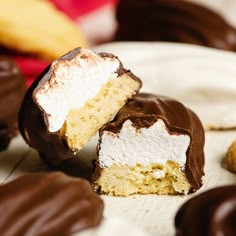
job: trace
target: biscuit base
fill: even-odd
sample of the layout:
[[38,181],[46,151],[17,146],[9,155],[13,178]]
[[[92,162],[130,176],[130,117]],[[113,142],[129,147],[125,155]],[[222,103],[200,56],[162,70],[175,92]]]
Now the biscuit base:
[[110,121],[120,108],[124,105],[128,98],[132,97],[138,90],[140,86],[139,82],[136,81],[124,73],[116,79],[112,79],[105,85],[103,85],[98,94],[93,98],[87,101],[85,105],[78,109],[74,109],[70,110],[66,120],[63,126],[60,130],[60,135],[65,141],[69,148],[74,152],[78,152],[89,140],[101,127],[101,126]]
[[[93,187],[95,191],[99,193],[104,194],[115,196],[128,196],[134,194],[148,194],[169,195],[186,194],[190,192],[191,186],[188,181],[186,177],[179,164],[172,161],[168,161],[165,165],[153,164],[146,166],[139,165],[133,166],[120,166],[114,165],[108,168],[102,168],[97,164],[93,178]],[[159,177],[154,175],[159,171],[164,175]]]

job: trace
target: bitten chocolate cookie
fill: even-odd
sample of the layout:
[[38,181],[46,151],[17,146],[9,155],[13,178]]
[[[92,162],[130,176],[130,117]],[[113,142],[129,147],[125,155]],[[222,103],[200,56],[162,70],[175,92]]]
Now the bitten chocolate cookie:
[[20,110],[19,121],[19,125],[21,133],[27,143],[38,151],[42,159],[50,165],[56,166],[66,159],[74,156],[89,140],[98,130],[104,124],[110,120],[126,102],[128,98],[132,97],[140,88],[142,84],[140,80],[129,71],[125,69],[119,59],[115,55],[104,53],[95,53],[87,49],[76,48],[52,63],[38,78],[32,85],[27,92]]
[[5,150],[8,146],[12,138],[17,134],[18,130],[18,113],[24,96],[26,91],[26,86],[24,78],[21,72],[15,62],[8,57],[0,55],[0,151]]
[[173,99],[167,97],[144,93],[141,93],[128,100],[127,104],[120,110],[113,121],[104,125],[100,131],[100,138],[98,148],[98,158],[93,179],[93,185],[95,190],[101,193],[125,196],[136,193],[147,194],[186,194],[200,188],[202,184],[202,177],[204,174],[204,146],[205,136],[203,127],[199,119],[194,112],[187,108],[181,103]]
[[220,15],[213,11],[198,4],[179,0],[155,0],[157,1],[149,0],[140,1],[130,0],[121,0],[118,6],[117,13],[118,29],[114,40],[121,41],[163,41],[188,43],[207,46],[210,47],[227,50],[236,51],[236,29],[223,19]]
[[24,235],[45,236],[58,235],[69,236],[89,228],[98,226],[103,218],[103,212],[104,204],[100,197],[93,192],[89,183],[82,179],[70,177],[60,172],[53,172],[55,173],[41,174],[30,174],[19,177],[11,182],[0,186],[0,211],[1,215],[0,224],[0,235],[4,236],[9,235],[20,236]]
[[175,220],[176,235],[179,236],[200,236],[198,235],[207,236],[213,236],[224,235],[231,236],[236,235],[236,226],[235,222],[236,216],[236,185],[232,185],[230,186],[226,186],[214,188],[200,194],[196,196],[189,200],[181,206],[176,215]]

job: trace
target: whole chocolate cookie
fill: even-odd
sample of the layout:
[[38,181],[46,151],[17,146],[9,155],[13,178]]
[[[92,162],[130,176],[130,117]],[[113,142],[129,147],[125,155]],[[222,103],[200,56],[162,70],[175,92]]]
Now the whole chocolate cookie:
[[26,89],[25,80],[21,72],[15,62],[10,58],[6,56],[0,55],[0,150],[5,150],[8,146],[11,139],[17,134],[18,130],[18,114]]
[[115,41],[163,41],[188,43],[207,46],[210,47],[227,50],[236,51],[236,30],[221,16],[212,10],[198,4],[179,0],[145,0],[141,1],[129,0],[121,0],[118,7],[117,12],[118,29],[115,37]]
[[224,235],[231,236],[236,235],[236,185],[230,185],[228,186],[224,186],[211,189],[196,196],[192,198],[182,205],[178,211],[175,218],[176,236],[200,236],[213,236]]
[[100,197],[93,192],[89,183],[82,179],[67,176],[61,172],[56,172],[52,173],[46,173],[30,174],[22,176],[10,182],[0,186],[0,236],[20,236],[24,235],[45,236],[60,235],[65,236],[69,236],[89,228],[99,225],[103,217],[103,212],[104,204]]

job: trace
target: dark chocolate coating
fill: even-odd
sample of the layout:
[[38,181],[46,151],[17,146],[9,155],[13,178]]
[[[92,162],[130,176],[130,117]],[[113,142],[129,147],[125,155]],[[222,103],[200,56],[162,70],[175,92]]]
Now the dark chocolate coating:
[[[20,110],[19,119],[19,128],[22,135],[25,140],[30,146],[34,148],[39,152],[40,156],[48,165],[53,166],[57,166],[61,164],[65,160],[74,157],[75,153],[71,151],[65,142],[61,137],[59,132],[49,132],[44,121],[43,113],[37,105],[32,98],[32,94],[34,90],[37,86],[39,82],[42,78],[49,77],[51,73],[50,64],[34,82],[28,90],[25,96]],[[77,48],[66,54],[57,60],[69,60],[75,57],[79,52],[81,48]],[[127,73],[134,79],[140,82],[140,88],[141,86],[141,81],[130,72],[124,69],[122,64],[120,62],[120,67],[117,74]],[[102,57],[115,57],[114,55],[105,53],[98,54]]]
[[176,215],[175,220],[176,235],[179,236],[217,236],[221,235],[230,236],[236,236],[236,185],[229,185],[211,189],[196,196],[184,203],[178,211]]
[[25,80],[21,72],[15,62],[6,56],[0,56],[0,151],[5,150],[8,146],[11,139],[17,134],[18,130],[18,113],[24,96],[26,91],[26,87]]
[[0,186],[0,211],[1,215],[0,222],[0,236],[20,236],[24,235],[35,236],[50,236],[55,235],[68,236],[86,229],[92,227],[98,226],[103,218],[103,211],[104,205],[102,199],[92,191],[90,184],[85,180],[78,178],[70,177],[60,172],[55,172],[45,174],[47,173],[30,174],[19,177],[11,182]]
[[209,9],[198,4],[179,0],[145,0],[141,1],[129,0],[121,0],[117,10],[118,29],[114,40],[123,41],[163,41],[188,43],[207,46],[210,47],[227,50],[236,51],[236,30],[217,13]]
[[[112,122],[105,124],[100,130],[100,135],[101,137],[104,130],[115,133],[119,132],[124,122],[128,119],[133,122],[133,126],[139,129],[145,127],[149,127],[160,119],[162,119],[166,126],[170,134],[187,134],[190,138],[190,144],[187,151],[187,158],[185,166],[185,172],[188,180],[192,187],[192,192],[200,188],[202,184],[202,177],[204,174],[204,151],[205,133],[201,122],[195,113],[186,107],[181,103],[173,99],[168,97],[145,93],[140,93],[129,99],[124,107],[120,109],[120,110]],[[99,145],[98,150],[99,152]]]

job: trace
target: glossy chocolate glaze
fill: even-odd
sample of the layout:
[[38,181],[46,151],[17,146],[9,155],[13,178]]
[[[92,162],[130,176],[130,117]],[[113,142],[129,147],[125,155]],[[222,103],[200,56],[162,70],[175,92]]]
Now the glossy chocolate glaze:
[[58,235],[68,236],[85,229],[99,225],[103,217],[103,211],[104,205],[102,199],[92,191],[90,184],[83,179],[70,177],[60,172],[49,173],[30,174],[19,177],[11,182],[0,186],[0,211],[1,215],[0,222],[0,236],[20,236],[24,235],[41,236],[47,236]]
[[18,67],[13,60],[6,56],[0,55],[0,149],[1,151],[7,148],[12,137],[16,135],[18,131],[18,114],[20,107],[22,101],[26,91],[26,87],[25,80],[23,76]]
[[226,50],[236,51],[236,30],[217,13],[209,9],[194,3],[178,0],[147,0],[143,1],[127,0],[121,0],[117,11],[118,29],[114,40],[137,41],[160,41],[179,42],[195,44]]
[[185,168],[185,172],[188,180],[192,187],[192,192],[200,188],[202,184],[202,177],[204,174],[204,151],[205,133],[201,122],[195,113],[186,107],[181,103],[173,99],[168,97],[145,93],[139,93],[129,100],[123,108],[122,107],[112,122],[105,124],[100,130],[100,135],[101,137],[104,130],[115,133],[119,132],[124,122],[128,119],[133,122],[133,126],[139,129],[145,127],[149,127],[159,119],[162,119],[168,130],[171,134],[187,134],[190,138],[190,144],[187,153],[187,158]]
[[217,236],[219,235],[232,236],[236,235],[236,185],[228,185],[230,186],[225,186],[214,188],[194,197],[183,204],[178,211],[176,215],[175,220],[176,236],[200,236]]
[[[32,147],[36,149],[39,153],[41,158],[47,163],[51,166],[57,166],[61,164],[64,160],[74,157],[75,153],[71,151],[65,142],[61,137],[59,132],[49,132],[45,124],[42,111],[40,109],[32,99],[32,94],[34,90],[37,86],[40,80],[51,75],[52,72],[49,65],[42,73],[34,82],[28,90],[25,96],[20,110],[19,117],[19,128],[22,135],[26,142]],[[66,54],[57,60],[69,60],[75,57],[79,52],[81,48],[77,48]],[[117,72],[120,76],[122,73],[126,73],[134,79],[139,81],[141,87],[141,81],[136,77],[129,71],[123,68],[121,61],[120,63],[120,67]],[[103,57],[115,57],[114,55],[106,53],[100,53],[99,55]]]

